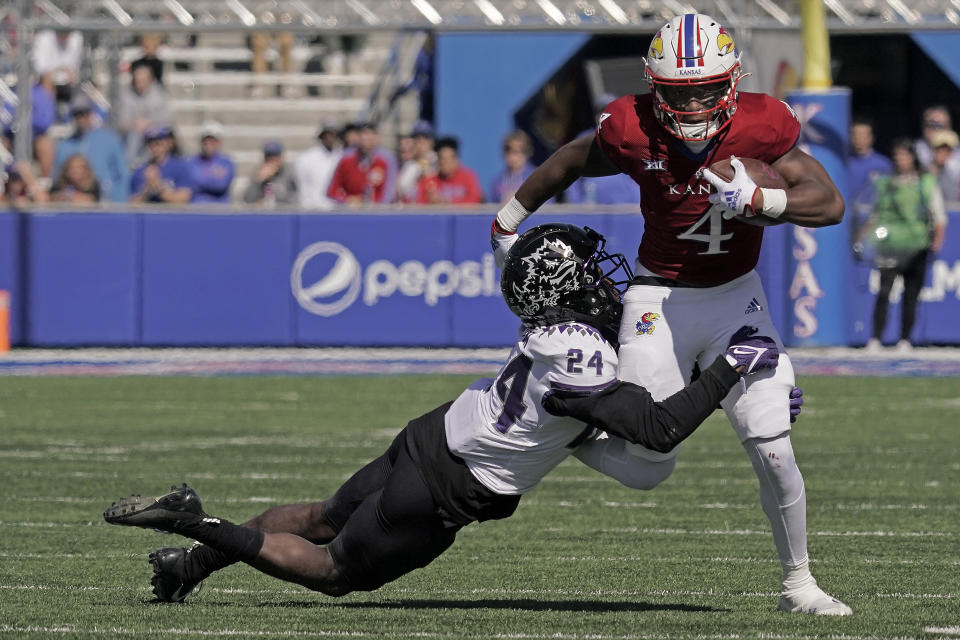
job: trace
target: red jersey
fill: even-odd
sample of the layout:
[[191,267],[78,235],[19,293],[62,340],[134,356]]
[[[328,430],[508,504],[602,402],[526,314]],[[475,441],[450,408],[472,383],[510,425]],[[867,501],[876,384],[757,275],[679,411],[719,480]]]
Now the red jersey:
[[763,228],[732,220],[723,220],[720,208],[707,201],[713,187],[701,176],[701,170],[732,155],[758,159],[770,164],[788,152],[797,143],[801,126],[793,111],[783,102],[764,94],[740,92],[737,109],[728,126],[715,137],[701,153],[695,154],[663,128],[655,116],[650,94],[625,96],[609,104],[603,111],[597,130],[597,141],[602,151],[622,172],[631,176],[641,187],[641,206],[645,227],[638,251],[640,263],[654,273],[686,283],[711,286],[729,282],[756,267],[761,247]]
[[336,167],[327,192],[328,197],[339,202],[344,202],[351,197],[360,197],[363,202],[384,202],[388,171],[387,161],[380,155],[374,155],[363,157],[355,150],[346,152]]
[[483,203],[483,194],[478,179],[474,171],[461,165],[454,173],[445,178],[437,174],[420,178],[418,185],[418,192],[416,202],[421,203],[443,203],[452,204]]

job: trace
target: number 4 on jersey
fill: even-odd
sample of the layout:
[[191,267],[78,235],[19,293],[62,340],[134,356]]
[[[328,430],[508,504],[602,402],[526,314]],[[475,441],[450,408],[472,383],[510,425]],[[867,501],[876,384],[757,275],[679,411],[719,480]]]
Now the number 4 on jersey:
[[[707,250],[699,253],[699,255],[707,255],[729,253],[720,248],[720,243],[733,237],[733,233],[722,234],[723,212],[725,208],[714,203],[700,219],[685,231],[677,236],[678,239],[697,241],[707,243]],[[709,234],[696,233],[697,230],[709,221]]]
[[523,399],[532,365],[532,359],[525,355],[521,354],[508,362],[495,383],[497,393],[503,404],[503,410],[494,426],[503,434],[520,419],[526,409]]

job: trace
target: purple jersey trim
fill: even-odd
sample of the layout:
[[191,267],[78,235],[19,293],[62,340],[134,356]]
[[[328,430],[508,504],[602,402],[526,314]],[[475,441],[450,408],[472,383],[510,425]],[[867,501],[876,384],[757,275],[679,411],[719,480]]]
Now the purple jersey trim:
[[573,385],[555,381],[550,381],[550,389],[544,394],[544,398],[557,391],[566,392],[566,394],[580,397],[590,395],[605,390],[620,381],[616,377],[606,382],[596,385]]

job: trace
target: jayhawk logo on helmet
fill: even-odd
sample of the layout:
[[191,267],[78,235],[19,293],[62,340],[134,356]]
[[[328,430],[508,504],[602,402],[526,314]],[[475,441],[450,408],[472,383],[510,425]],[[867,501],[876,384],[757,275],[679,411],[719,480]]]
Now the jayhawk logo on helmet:
[[663,40],[661,32],[658,32],[651,42],[650,48],[648,53],[649,57],[656,58],[662,58],[663,54]]
[[652,335],[655,329],[654,322],[659,319],[660,314],[653,312],[647,312],[642,315],[640,320],[636,324],[636,335]]
[[736,46],[733,39],[724,27],[720,27],[718,36],[717,37],[717,44],[718,50],[721,55],[725,55],[731,52],[731,51],[736,52]]

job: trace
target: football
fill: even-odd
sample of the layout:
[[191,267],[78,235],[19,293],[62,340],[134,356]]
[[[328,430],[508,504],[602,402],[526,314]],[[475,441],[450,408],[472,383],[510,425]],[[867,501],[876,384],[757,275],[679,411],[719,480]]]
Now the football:
[[[762,161],[750,158],[739,158],[743,164],[748,174],[758,187],[765,188],[788,189],[788,184],[774,168]],[[756,226],[767,226],[781,224],[785,221],[758,214],[752,217],[736,216],[733,220]],[[725,180],[731,180],[735,174],[729,158],[714,163],[709,167],[712,172]]]

